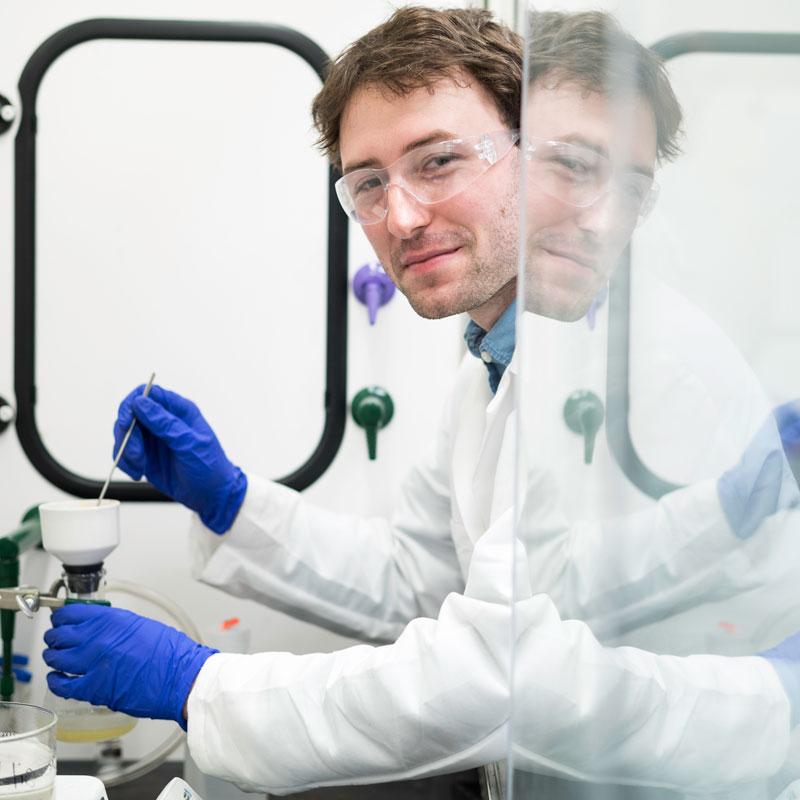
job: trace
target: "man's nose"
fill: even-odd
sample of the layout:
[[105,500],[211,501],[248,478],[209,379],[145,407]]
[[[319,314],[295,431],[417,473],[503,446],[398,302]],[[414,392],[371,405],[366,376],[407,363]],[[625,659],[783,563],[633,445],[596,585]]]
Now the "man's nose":
[[577,225],[581,230],[601,237],[619,228],[622,223],[620,205],[614,191],[607,191],[591,205],[581,210],[577,217]]
[[417,200],[401,186],[389,185],[386,190],[387,215],[386,220],[387,229],[391,235],[399,239],[408,239],[430,223],[431,214],[428,206]]

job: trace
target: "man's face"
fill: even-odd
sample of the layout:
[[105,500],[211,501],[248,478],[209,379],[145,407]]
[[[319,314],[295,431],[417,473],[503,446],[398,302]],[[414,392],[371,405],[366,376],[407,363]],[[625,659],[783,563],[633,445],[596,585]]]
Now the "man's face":
[[[572,321],[584,316],[596,294],[606,282],[636,225],[637,216],[626,212],[623,201],[616,190],[609,192],[588,207],[576,207],[556,198],[529,179],[527,186],[527,244],[525,290],[527,310],[559,320]],[[656,129],[652,110],[648,102],[640,96],[630,96],[628,100],[614,102],[604,95],[587,91],[571,83],[555,86],[533,85],[528,94],[528,137],[579,144],[608,157],[619,172],[633,171],[652,176],[656,155]]]
[[[485,328],[490,327],[514,296],[518,240],[518,149],[514,148],[462,192],[447,200],[429,205],[417,201],[401,187],[390,185],[387,191],[388,214],[381,222],[362,226],[381,263],[417,313],[426,318],[439,318],[466,311]],[[386,168],[415,146],[499,131],[508,128],[491,98],[478,85],[461,85],[446,79],[401,97],[372,84],[356,91],[346,106],[340,129],[340,150],[344,172],[360,167]]]

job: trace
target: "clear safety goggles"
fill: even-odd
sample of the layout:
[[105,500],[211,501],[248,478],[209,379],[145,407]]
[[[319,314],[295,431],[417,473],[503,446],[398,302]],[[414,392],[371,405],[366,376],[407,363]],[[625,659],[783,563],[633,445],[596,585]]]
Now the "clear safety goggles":
[[617,203],[616,210],[623,220],[631,220],[638,224],[652,211],[658,196],[659,187],[650,176],[635,171],[618,169],[610,159],[590,147],[581,144],[530,138],[527,145],[528,177],[531,183],[552,197],[576,207],[588,208],[612,192]]
[[337,195],[343,208],[350,218],[364,226],[382,221],[387,213],[387,195],[389,186],[400,187],[417,201],[424,204],[435,204],[451,198],[461,192],[510,152],[519,139],[519,131],[505,130],[471,137],[459,138],[417,147],[402,156],[389,166],[381,169],[367,168],[354,170],[345,174],[335,183]]
[[[460,193],[509,153],[520,140],[519,130],[505,130],[476,136],[454,139],[414,148],[386,168],[362,168],[346,173],[335,184],[337,195],[344,210],[351,219],[363,225],[381,222],[388,212],[387,197],[389,185],[400,187],[418,202],[428,205],[445,201]],[[589,207],[611,191],[616,194],[619,211],[623,216],[640,221],[651,211],[659,190],[651,177],[635,172],[617,170],[609,159],[591,148],[578,144],[529,138],[526,150],[529,180],[550,196],[577,207]]]

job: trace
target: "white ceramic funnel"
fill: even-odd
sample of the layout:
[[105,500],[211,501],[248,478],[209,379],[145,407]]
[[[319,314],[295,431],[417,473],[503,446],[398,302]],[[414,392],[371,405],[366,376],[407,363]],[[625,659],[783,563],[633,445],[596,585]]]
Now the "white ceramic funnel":
[[85,566],[101,563],[119,544],[119,500],[104,499],[99,506],[97,499],[48,502],[39,506],[43,545],[46,550],[67,566]]

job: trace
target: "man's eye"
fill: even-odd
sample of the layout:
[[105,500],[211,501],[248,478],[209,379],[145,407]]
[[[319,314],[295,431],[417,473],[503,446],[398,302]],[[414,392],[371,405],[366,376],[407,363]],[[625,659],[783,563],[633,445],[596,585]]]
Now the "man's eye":
[[649,191],[650,185],[634,176],[627,176],[622,179],[620,183],[623,192],[626,197],[633,201],[640,203],[644,201]]
[[553,159],[557,164],[567,170],[571,174],[576,177],[581,177],[590,175],[594,171],[590,164],[579,158],[572,157],[561,155]]
[[421,172],[424,174],[434,174],[444,169],[461,158],[457,153],[440,153],[429,157],[421,164]]
[[358,181],[355,185],[353,191],[354,195],[358,195],[375,190],[382,185],[380,180],[377,176],[372,176]]

